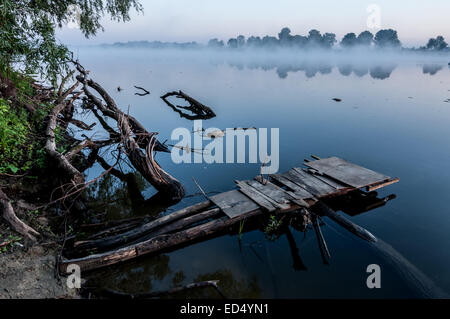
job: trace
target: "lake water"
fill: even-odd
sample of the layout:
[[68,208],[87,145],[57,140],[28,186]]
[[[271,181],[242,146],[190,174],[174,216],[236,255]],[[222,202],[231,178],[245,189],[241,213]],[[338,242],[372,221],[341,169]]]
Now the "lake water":
[[[90,75],[108,90],[124,110],[128,109],[150,131],[159,132],[160,141],[169,140],[173,128],[182,127],[192,130],[193,123],[172,111],[159,97],[167,92],[180,89],[213,109],[217,117],[202,122],[204,127],[231,128],[237,127],[280,128],[280,173],[299,165],[313,153],[322,157],[337,156],[390,176],[400,178],[400,182],[379,191],[380,198],[394,193],[397,197],[380,208],[348,218],[372,232],[381,242],[373,246],[354,236],[327,218],[322,229],[332,256],[330,265],[323,265],[313,229],[303,233],[290,228],[292,236],[284,235],[272,241],[260,229],[243,233],[240,242],[237,234],[226,235],[155,256],[146,257],[99,272],[94,279],[96,285],[128,292],[144,292],[163,289],[204,279],[219,279],[221,288],[228,297],[301,298],[403,298],[443,295],[450,292],[450,215],[448,201],[450,190],[450,102],[450,80],[449,57],[399,57],[383,56],[373,57],[326,55],[224,53],[190,51],[102,49],[80,48],[75,51],[83,65],[91,71]],[[260,164],[174,164],[169,154],[159,153],[156,158],[164,169],[183,183],[189,195],[199,193],[192,177],[208,192],[226,191],[235,187],[234,180],[250,179],[259,173]],[[127,217],[139,214],[160,214],[161,207],[133,203],[123,184],[110,177],[96,184],[97,198],[108,203],[105,209],[112,218]],[[368,264],[378,264],[381,268],[381,289],[367,289]],[[305,269],[295,269],[291,249],[294,240]],[[197,195],[183,199],[169,211],[204,200]],[[156,192],[142,181],[139,186],[146,199]],[[148,89],[152,94],[142,97],[135,95],[134,84]],[[219,297],[215,291],[206,289],[194,294],[214,298]],[[100,167],[94,167],[89,173],[93,178],[100,173]],[[332,98],[341,98],[342,102],[334,102]],[[117,93],[117,85],[124,89]]]

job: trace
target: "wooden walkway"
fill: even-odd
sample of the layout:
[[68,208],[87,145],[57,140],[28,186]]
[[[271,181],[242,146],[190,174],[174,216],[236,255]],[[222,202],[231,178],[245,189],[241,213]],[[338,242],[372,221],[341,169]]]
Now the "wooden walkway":
[[[314,161],[305,160],[305,167],[295,167],[284,173],[271,175],[266,178],[257,175],[253,180],[235,181],[238,189],[233,190],[208,197],[206,201],[193,205],[146,223],[137,226],[130,230],[119,232],[104,238],[83,241],[75,243],[73,249],[74,255],[83,257],[61,260],[59,267],[64,274],[69,264],[76,264],[83,270],[93,270],[135,258],[146,254],[155,253],[194,241],[204,240],[218,234],[244,220],[267,213],[276,214],[299,213],[313,226],[324,262],[331,257],[327,245],[320,229],[318,218],[327,217],[357,236],[373,243],[377,239],[367,230],[355,224],[326,205],[322,199],[336,198],[350,192],[360,190],[365,196],[372,191],[399,181],[399,178],[392,178],[336,157],[321,159],[313,155]],[[378,199],[378,203],[383,203],[383,199]]]
[[301,207],[307,208],[324,198],[343,195],[361,188],[370,191],[398,182],[399,178],[392,178],[336,157],[320,159],[314,155],[315,160],[304,163],[307,168],[296,167],[284,173],[271,175],[266,180],[261,176],[256,176],[254,180],[235,181],[239,189],[219,194],[208,198],[215,204],[231,219],[241,215],[245,215],[259,208],[269,212],[290,210]]

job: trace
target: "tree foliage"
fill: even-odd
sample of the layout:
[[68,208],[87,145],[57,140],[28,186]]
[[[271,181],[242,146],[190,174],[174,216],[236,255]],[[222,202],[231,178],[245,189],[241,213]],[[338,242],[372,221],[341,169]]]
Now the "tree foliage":
[[347,48],[355,46],[357,42],[357,38],[355,34],[356,33],[347,33],[343,38],[340,43],[341,46]]
[[380,48],[398,48],[402,45],[398,38],[397,31],[396,31],[392,29],[384,29],[386,30],[381,30],[376,33],[374,40],[375,45]]
[[58,42],[55,35],[56,29],[76,19],[82,33],[87,37],[93,36],[103,28],[100,22],[102,17],[109,15],[114,21],[129,21],[129,11],[133,8],[139,12],[143,10],[138,0],[0,0],[0,67],[4,70],[8,71],[12,68],[20,69],[24,72],[38,74],[44,78],[54,81],[63,71],[67,70],[67,61],[70,53],[66,46]]
[[438,36],[435,38],[430,38],[428,42],[426,48],[429,50],[441,51],[447,48],[448,48],[448,44],[445,41],[444,37],[442,36]]

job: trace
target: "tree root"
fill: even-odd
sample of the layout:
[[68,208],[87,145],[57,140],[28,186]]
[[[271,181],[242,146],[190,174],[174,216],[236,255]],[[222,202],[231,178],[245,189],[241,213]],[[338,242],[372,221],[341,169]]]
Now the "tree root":
[[80,84],[77,81],[73,86],[59,96],[56,105],[51,112],[48,117],[48,122],[46,130],[46,134],[47,140],[44,148],[49,156],[54,159],[58,167],[64,171],[75,184],[84,184],[84,175],[74,167],[66,157],[57,151],[56,145],[55,130],[57,126],[58,115],[67,107],[72,104],[75,99],[75,97],[68,101],[65,100],[70,93]]
[[[180,200],[185,194],[185,190],[181,183],[162,169],[153,158],[153,152],[158,149],[163,149],[167,147],[161,145],[155,137],[157,133],[154,132],[150,133],[134,118],[128,114],[126,114],[119,109],[116,103],[103,87],[88,77],[84,68],[78,62],[74,62],[80,74],[75,78],[83,84],[83,90],[87,97],[104,115],[117,121],[117,125],[119,130],[121,141],[129,160],[136,169],[149,182],[159,191],[171,200]],[[90,90],[91,88],[101,96],[102,100],[93,94]],[[108,127],[108,131],[111,131],[111,127]],[[142,149],[145,148],[145,154]]]
[[26,224],[17,217],[7,195],[0,189],[0,209],[3,213],[2,215],[4,219],[8,222],[15,231],[23,235],[32,241],[36,241],[36,236],[41,236],[38,232]]

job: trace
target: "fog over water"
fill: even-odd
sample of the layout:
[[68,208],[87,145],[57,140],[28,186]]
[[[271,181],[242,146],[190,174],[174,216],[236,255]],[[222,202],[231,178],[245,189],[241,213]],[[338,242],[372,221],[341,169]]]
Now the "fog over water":
[[[98,277],[98,284],[129,292],[165,289],[175,284],[186,284],[194,280],[219,279],[226,284],[225,294],[230,297],[325,297],[376,298],[440,296],[450,293],[450,216],[448,212],[450,145],[450,78],[449,55],[429,54],[406,51],[352,51],[216,50],[206,49],[186,50],[81,47],[72,49],[91,76],[110,92],[122,109],[128,110],[150,131],[159,132],[159,140],[174,144],[170,137],[173,129],[183,127],[192,130],[193,123],[170,109],[159,97],[170,91],[181,90],[213,109],[217,116],[203,122],[203,127],[232,128],[241,127],[280,128],[280,173],[299,165],[312,154],[322,157],[337,156],[387,175],[400,178],[400,182],[378,191],[379,198],[395,193],[396,198],[372,211],[346,217],[366,228],[381,240],[379,244],[371,247],[327,219],[322,229],[332,256],[331,265],[323,265],[313,231],[301,232],[293,228],[276,238],[268,238],[258,227],[250,229],[238,241],[238,234],[234,233],[156,256],[145,257],[112,269]],[[109,176],[91,188],[92,202],[108,203],[103,209],[112,218],[123,218],[140,214],[168,212],[203,200],[191,176],[208,192],[222,192],[234,188],[234,180],[250,179],[259,173],[260,163],[228,164],[173,164],[170,154],[158,153],[156,158],[159,164],[185,186],[189,196],[173,207],[138,206],[130,200],[130,194],[123,183]],[[366,285],[366,266],[379,263],[382,274],[382,289],[368,289]],[[155,194],[155,190],[140,179],[139,188],[147,199]],[[134,84],[148,89],[152,94],[142,97],[135,95]],[[96,166],[90,170],[91,177],[98,176],[102,168]],[[300,270],[293,243],[306,269]],[[204,296],[215,296],[213,292],[204,292]],[[89,125],[91,117],[83,118]]]

